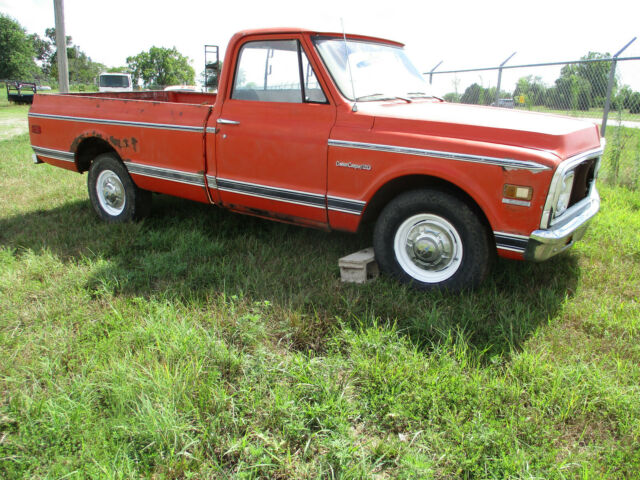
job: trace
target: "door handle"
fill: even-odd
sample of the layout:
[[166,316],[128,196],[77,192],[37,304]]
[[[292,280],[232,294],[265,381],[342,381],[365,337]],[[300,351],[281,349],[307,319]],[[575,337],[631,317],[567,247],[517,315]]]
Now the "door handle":
[[240,123],[239,121],[227,120],[228,119],[218,118],[217,121],[218,124],[235,125],[239,125]]

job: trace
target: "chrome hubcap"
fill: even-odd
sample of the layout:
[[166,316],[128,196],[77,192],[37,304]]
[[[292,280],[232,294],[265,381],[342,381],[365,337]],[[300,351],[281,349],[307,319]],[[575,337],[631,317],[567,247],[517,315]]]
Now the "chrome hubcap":
[[119,177],[113,171],[105,170],[99,174],[96,184],[96,191],[99,202],[104,211],[110,215],[115,216],[119,215],[124,210],[126,200],[124,187]]
[[463,249],[460,237],[454,226],[444,218],[433,214],[419,214],[406,219],[397,230],[394,240],[394,249],[397,260],[404,271],[415,279],[425,283],[434,283],[441,282],[451,277],[460,267],[462,260]]

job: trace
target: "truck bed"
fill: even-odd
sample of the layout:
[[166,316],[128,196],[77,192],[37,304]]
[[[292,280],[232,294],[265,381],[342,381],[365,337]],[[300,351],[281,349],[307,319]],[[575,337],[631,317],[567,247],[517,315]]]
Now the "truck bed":
[[207,157],[213,158],[214,142],[206,139],[214,133],[206,128],[217,95],[196,92],[159,91],[137,92],[102,92],[36,95],[29,113],[31,142],[38,159],[56,166],[79,172],[87,171],[91,160],[98,153],[114,151],[124,163],[139,187],[154,192],[171,194],[206,203],[210,201],[205,186],[205,177]]

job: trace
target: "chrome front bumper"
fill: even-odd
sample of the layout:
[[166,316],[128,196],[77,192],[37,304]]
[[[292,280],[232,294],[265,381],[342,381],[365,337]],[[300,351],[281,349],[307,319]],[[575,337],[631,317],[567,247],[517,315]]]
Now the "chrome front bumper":
[[600,198],[597,191],[594,187],[590,196],[572,216],[565,221],[548,229],[542,230],[535,230],[530,236],[524,254],[525,259],[535,261],[543,261],[566,250],[572,246],[574,242],[580,240],[584,235],[590,221],[596,214],[599,210],[600,204]]

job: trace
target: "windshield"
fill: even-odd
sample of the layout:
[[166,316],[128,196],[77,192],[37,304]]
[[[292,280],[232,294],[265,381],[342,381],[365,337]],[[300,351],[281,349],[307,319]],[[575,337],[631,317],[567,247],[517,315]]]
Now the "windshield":
[[125,75],[100,75],[100,87],[108,87],[113,88],[117,87],[121,88],[125,88],[129,87],[129,77]]
[[[326,38],[318,37],[314,41],[322,59],[343,96],[350,100],[371,101],[398,98],[407,99],[430,96],[428,85],[422,76],[407,57],[403,49],[399,47],[387,44],[353,40],[346,40],[339,38]],[[353,77],[353,86],[351,81]]]

